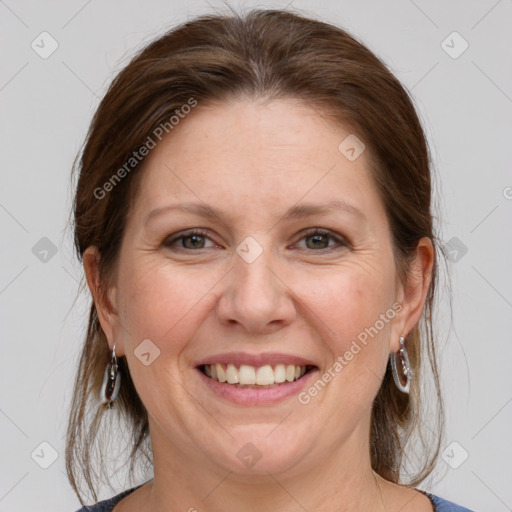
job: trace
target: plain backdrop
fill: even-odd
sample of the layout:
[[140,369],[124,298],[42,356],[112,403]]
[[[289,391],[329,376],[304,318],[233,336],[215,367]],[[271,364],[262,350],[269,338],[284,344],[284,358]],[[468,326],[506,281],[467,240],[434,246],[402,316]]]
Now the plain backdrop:
[[[71,233],[67,227],[71,205],[70,170],[94,112],[110,81],[138,47],[182,21],[224,7],[220,1],[118,0],[24,1],[0,0],[0,37],[3,63],[0,70],[1,138],[0,218],[2,233],[0,280],[1,337],[0,458],[0,512],[53,511],[71,512],[79,508],[64,472],[64,435],[76,360],[84,336],[89,300],[84,293],[73,306],[82,270],[73,255]],[[453,1],[396,0],[388,1],[293,1],[293,7],[322,20],[338,24],[362,40],[381,57],[412,94],[429,138],[439,183],[436,187],[440,206],[436,220],[449,262],[453,289],[453,324],[449,318],[447,301],[443,302],[438,343],[447,413],[446,440],[434,477],[420,487],[481,512],[512,511],[511,461],[512,391],[512,273],[510,269],[512,250],[512,63],[511,0]],[[289,2],[245,2],[230,2],[235,8],[285,7]]]

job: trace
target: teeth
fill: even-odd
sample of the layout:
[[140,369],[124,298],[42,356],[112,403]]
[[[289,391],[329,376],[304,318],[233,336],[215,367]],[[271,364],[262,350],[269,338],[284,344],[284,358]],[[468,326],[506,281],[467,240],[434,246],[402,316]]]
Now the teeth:
[[245,386],[269,386],[286,382],[292,382],[302,377],[306,372],[306,366],[277,364],[274,368],[270,365],[265,365],[257,368],[249,365],[242,365],[238,368],[233,364],[224,365],[217,363],[218,364],[204,365],[204,373],[209,377],[220,382],[226,382],[240,387]]
[[259,367],[256,373],[256,385],[270,385],[275,383],[274,371],[270,365],[264,365],[266,366]]
[[286,380],[290,382],[293,382],[295,379],[295,365],[287,365],[286,368]]
[[239,376],[240,384],[245,385],[251,385],[256,384],[256,377],[255,368],[251,366],[245,365],[241,365],[239,371]]
[[286,378],[286,370],[284,364],[277,364],[274,370],[274,379],[275,383],[281,383],[285,382]]
[[217,375],[217,380],[221,382],[226,382],[227,378],[226,377],[226,373],[224,369],[221,364],[215,364]]
[[235,366],[231,364],[228,364],[226,373],[227,381],[230,384],[235,384],[239,383],[239,376],[238,371],[237,371]]

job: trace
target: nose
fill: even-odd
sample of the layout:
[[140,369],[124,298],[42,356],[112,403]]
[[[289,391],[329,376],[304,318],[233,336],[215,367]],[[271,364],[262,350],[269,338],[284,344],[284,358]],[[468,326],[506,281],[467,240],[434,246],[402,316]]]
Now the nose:
[[270,334],[290,324],[296,316],[296,309],[294,301],[294,294],[279,271],[279,266],[272,259],[271,250],[265,250],[256,260],[249,263],[236,253],[234,257],[234,267],[228,275],[223,292],[219,299],[217,307],[217,314],[220,322],[231,327],[235,325],[242,331],[253,334]]

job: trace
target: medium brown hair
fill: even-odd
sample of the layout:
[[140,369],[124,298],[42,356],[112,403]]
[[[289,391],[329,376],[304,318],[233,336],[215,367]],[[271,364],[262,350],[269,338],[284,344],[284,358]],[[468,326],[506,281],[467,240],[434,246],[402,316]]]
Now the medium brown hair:
[[[100,256],[100,281],[105,292],[113,281],[127,218],[138,190],[143,164],[136,164],[107,194],[96,194],[147,140],[152,133],[192,98],[199,103],[230,101],[249,97],[270,99],[291,98],[302,100],[332,122],[348,127],[364,142],[371,157],[371,172],[386,210],[391,230],[397,274],[404,285],[419,240],[426,236],[432,240],[436,256],[421,321],[409,334],[407,346],[414,375],[410,395],[403,394],[394,385],[389,365],[373,405],[370,443],[372,468],[385,479],[397,483],[407,461],[405,448],[414,432],[419,440],[420,461],[409,475],[408,484],[415,485],[425,479],[434,467],[442,438],[443,410],[434,344],[433,315],[438,269],[439,246],[433,228],[430,157],[425,135],[409,94],[376,55],[341,28],[286,10],[254,10],[245,14],[205,15],[178,26],[142,49],[115,78],[95,113],[81,155],[75,163],[75,172],[79,171],[74,207],[74,239],[79,261],[89,246],[97,246]],[[106,424],[123,425],[129,434],[127,444],[131,476],[137,461],[151,467],[152,458],[146,410],[135,389],[124,357],[118,358],[123,380],[115,410],[107,412],[99,406],[98,395],[109,356],[108,344],[92,301],[87,331],[76,377],[67,434],[66,463],[70,481],[82,504],[81,483],[84,479],[95,501],[98,482],[109,481],[104,457],[118,440],[111,437],[105,441],[100,434]],[[426,440],[423,424],[424,367],[428,361],[430,381],[434,386],[435,412],[428,415],[438,420],[437,426],[429,430],[434,440]]]

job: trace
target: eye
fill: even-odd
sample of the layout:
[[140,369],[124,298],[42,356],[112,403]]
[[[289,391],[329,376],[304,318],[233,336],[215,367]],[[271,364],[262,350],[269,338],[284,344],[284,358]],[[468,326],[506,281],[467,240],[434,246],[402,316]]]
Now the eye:
[[333,240],[340,246],[347,246],[347,243],[340,237],[335,235],[330,231],[318,228],[313,228],[308,230],[301,240],[306,240],[306,249],[320,250],[333,249],[334,247],[333,245],[329,245],[329,240]]
[[[206,231],[199,229],[192,229],[187,231],[178,233],[167,238],[162,244],[168,248],[174,248],[178,250],[193,250],[208,249],[217,245],[208,236]],[[306,241],[306,245],[305,249],[310,249],[318,251],[335,249],[337,245],[343,247],[348,246],[347,242],[341,237],[333,234],[331,231],[319,228],[310,228],[301,239]],[[207,241],[212,242],[208,247]],[[304,249],[303,246],[298,248]],[[334,243],[330,243],[332,240]]]
[[199,229],[195,229],[173,235],[166,239],[163,244],[166,247],[175,247],[179,249],[193,250],[198,249],[206,249],[213,246],[214,244],[209,247],[205,246],[206,240],[210,240],[205,231]]

